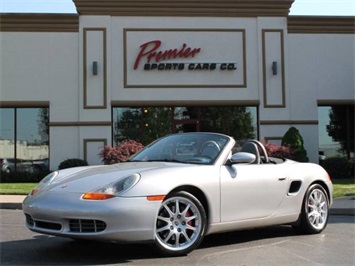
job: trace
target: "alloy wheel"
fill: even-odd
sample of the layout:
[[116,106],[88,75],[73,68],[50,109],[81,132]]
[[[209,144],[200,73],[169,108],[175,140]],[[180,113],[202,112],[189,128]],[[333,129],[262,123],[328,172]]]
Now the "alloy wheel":
[[307,214],[308,220],[311,226],[317,230],[321,230],[326,224],[328,216],[328,201],[326,196],[322,190],[318,189],[313,189],[309,194],[306,207],[307,209]]
[[179,255],[187,253],[196,247],[202,239],[204,233],[206,221],[205,220],[206,215],[202,206],[198,200],[189,193],[180,192],[176,195],[165,200],[162,204],[159,210],[156,223],[156,240],[161,249],[172,255]]

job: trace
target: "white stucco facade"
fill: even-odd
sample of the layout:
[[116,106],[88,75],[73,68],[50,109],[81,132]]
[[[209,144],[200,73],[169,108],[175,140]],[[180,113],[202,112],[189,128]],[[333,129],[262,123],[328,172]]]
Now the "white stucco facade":
[[[100,163],[97,153],[103,145],[112,143],[112,106],[180,106],[185,104],[204,105],[256,105],[258,109],[258,123],[259,139],[271,139],[278,142],[290,126],[296,126],[303,137],[310,161],[318,162],[318,104],[326,102],[355,103],[355,31],[337,32],[332,30],[321,32],[309,30],[306,26],[299,31],[293,30],[288,16],[244,16],[236,17],[200,16],[196,17],[182,16],[141,16],[93,15],[82,14],[77,16],[77,25],[74,30],[37,30],[26,31],[6,29],[0,31],[0,102],[2,107],[33,106],[48,106],[50,117],[50,168],[54,169],[66,158],[86,158],[91,164]],[[148,62],[148,53],[141,58],[136,70],[134,66],[143,44],[155,40],[161,40],[160,50],[179,49],[186,43],[186,48],[200,48],[196,55],[159,61],[154,57]],[[144,64],[167,64],[175,62],[184,63],[184,70],[144,70]],[[200,63],[216,64],[216,69],[188,70],[189,65]],[[236,69],[220,70],[223,63],[235,64]],[[277,75],[272,74],[272,63],[277,61]],[[93,75],[93,62],[97,62],[97,75]]]

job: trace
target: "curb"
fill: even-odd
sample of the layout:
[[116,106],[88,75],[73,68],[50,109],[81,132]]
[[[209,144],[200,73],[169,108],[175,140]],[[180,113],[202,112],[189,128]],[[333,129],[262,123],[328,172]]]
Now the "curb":
[[333,209],[331,208],[329,212],[330,215],[342,215],[355,216],[355,209],[343,208],[339,208]]
[[4,209],[17,210],[22,210],[22,203],[0,203],[0,209]]

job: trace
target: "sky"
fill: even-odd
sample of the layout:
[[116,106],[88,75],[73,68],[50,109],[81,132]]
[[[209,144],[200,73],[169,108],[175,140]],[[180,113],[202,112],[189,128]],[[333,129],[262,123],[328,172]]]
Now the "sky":
[[[290,15],[300,15],[323,16],[355,16],[355,0],[295,0],[290,11]],[[5,13],[76,13],[75,6],[71,0],[0,0],[0,12]]]

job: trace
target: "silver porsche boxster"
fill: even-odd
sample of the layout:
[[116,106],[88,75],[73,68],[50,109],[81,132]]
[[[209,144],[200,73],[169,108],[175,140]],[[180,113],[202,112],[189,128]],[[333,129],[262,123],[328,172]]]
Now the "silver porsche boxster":
[[177,256],[189,253],[199,245],[205,235],[242,229],[285,224],[293,226],[299,233],[318,233],[325,229],[328,221],[329,209],[332,203],[332,184],[326,171],[318,165],[310,163],[300,163],[290,160],[269,157],[263,145],[258,140],[248,140],[241,146],[232,137],[214,133],[183,133],[170,135],[157,140],[133,156],[126,162],[113,165],[90,166],[66,169],[54,172],[45,177],[23,202],[23,208],[27,226],[31,231],[76,239],[90,239],[125,243],[142,242],[151,242],[161,252],[167,255]]

